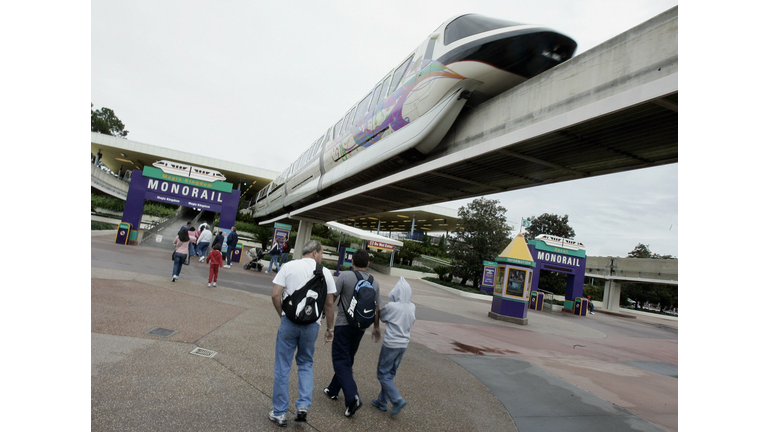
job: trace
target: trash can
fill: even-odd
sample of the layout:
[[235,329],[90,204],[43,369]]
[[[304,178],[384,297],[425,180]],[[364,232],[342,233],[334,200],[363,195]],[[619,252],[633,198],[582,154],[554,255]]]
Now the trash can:
[[586,314],[588,310],[588,299],[579,297],[577,297],[574,302],[574,314],[582,316],[586,316]]
[[240,263],[242,255],[243,249],[243,244],[238,242],[235,247],[232,257],[231,262],[236,263]]
[[541,311],[543,310],[543,303],[544,297],[543,293],[540,293],[534,290],[531,294],[529,308],[534,310]]
[[128,244],[128,241],[130,237],[132,224],[126,222],[121,222],[118,226],[115,241],[116,244],[120,244],[124,245]]

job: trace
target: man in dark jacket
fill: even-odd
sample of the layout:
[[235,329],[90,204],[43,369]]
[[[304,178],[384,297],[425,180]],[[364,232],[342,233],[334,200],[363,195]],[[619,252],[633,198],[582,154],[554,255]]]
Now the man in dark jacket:
[[224,244],[224,240],[223,231],[220,229],[218,229],[217,234],[214,239],[211,245],[211,248],[217,244],[221,245],[222,247]]
[[231,268],[231,260],[235,249],[238,242],[238,236],[235,227],[233,226],[229,235],[226,240],[227,248],[227,265],[223,268]]

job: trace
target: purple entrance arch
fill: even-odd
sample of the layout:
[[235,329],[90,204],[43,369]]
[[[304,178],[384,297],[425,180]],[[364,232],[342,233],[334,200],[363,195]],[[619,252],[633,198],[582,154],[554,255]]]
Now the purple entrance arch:
[[219,191],[204,186],[211,183],[169,176],[182,181],[175,181],[144,176],[140,170],[133,170],[122,219],[122,222],[130,223],[136,231],[140,225],[145,200],[168,203],[220,213],[220,219],[219,226],[229,228],[235,225],[236,216],[240,197],[240,190],[234,189],[229,192]]

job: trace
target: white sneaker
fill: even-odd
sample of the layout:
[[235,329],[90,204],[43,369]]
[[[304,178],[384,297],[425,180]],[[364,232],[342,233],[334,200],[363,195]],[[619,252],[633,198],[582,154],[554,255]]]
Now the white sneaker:
[[208,283],[207,286],[210,287],[211,287],[211,283]]
[[231,266],[229,265],[224,265],[223,268],[231,268]]
[[287,420],[285,414],[283,414],[279,416],[275,416],[273,411],[269,411],[269,419],[274,422],[279,426],[282,427],[286,427],[287,425]]
[[216,282],[213,282],[213,286],[215,287],[216,286]]
[[172,280],[174,283],[178,278],[178,276],[177,275],[173,275]]
[[203,262],[204,261],[204,257],[200,257],[199,262]]

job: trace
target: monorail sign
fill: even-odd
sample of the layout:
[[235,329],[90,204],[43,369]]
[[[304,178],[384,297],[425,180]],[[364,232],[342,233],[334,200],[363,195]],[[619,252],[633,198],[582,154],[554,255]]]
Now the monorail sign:
[[132,175],[123,216],[123,222],[128,222],[134,227],[139,227],[143,210],[144,200],[161,202],[214,212],[221,214],[219,226],[229,229],[234,226],[236,214],[240,196],[240,191],[232,188],[232,184],[217,180],[210,180],[163,172],[157,168],[145,166],[143,171],[134,170]]

